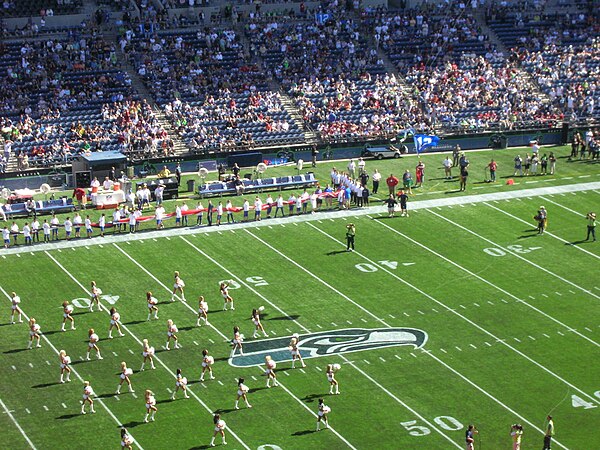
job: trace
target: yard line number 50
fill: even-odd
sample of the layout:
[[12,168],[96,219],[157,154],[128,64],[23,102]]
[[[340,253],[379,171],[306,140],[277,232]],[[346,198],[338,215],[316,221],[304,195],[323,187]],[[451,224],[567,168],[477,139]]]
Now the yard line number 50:
[[[452,416],[439,416],[432,419],[438,426],[444,430],[449,431],[461,431],[465,426]],[[430,428],[422,425],[418,425],[416,420],[409,421],[399,423],[409,432],[409,434],[412,436],[420,437],[429,435],[431,432]]]

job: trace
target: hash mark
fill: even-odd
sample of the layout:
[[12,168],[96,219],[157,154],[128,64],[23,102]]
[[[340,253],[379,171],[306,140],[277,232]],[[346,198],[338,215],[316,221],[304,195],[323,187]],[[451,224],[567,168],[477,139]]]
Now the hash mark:
[[273,335],[277,335],[275,331],[271,331],[272,336]]
[[67,406],[65,403],[60,404],[64,407],[62,408],[65,408],[66,410]]
[[286,376],[290,376],[290,375],[287,371],[283,371],[283,372]]
[[469,344],[472,348],[476,349],[478,348],[474,345],[472,344]]
[[389,317],[393,319],[396,319],[396,317],[391,314],[388,314]]
[[216,343],[210,338],[209,337],[209,341],[213,344]]
[[366,364],[370,365],[370,362],[367,360],[363,360]]
[[112,352],[115,357],[119,356],[118,355],[117,353],[113,351],[114,352]]
[[455,347],[458,351],[462,351],[462,349],[460,347],[456,346]]
[[365,322],[363,323],[368,323],[368,321],[363,318],[361,318],[361,321]]
[[252,379],[255,381],[257,381],[257,379],[253,374]]
[[528,297],[531,299],[535,300],[535,297],[534,297],[530,295]]
[[198,341],[193,341],[193,342],[196,346],[200,345],[196,342]]
[[459,305],[462,309],[466,309],[467,308],[463,305],[461,304]]
[[488,342],[486,341],[483,343],[489,347],[493,346]]
[[411,316],[407,313],[405,312],[403,313],[406,317],[410,317]]
[[16,366],[12,365],[12,367],[11,365],[12,369],[16,371],[17,370]]
[[447,351],[445,349],[441,348],[440,349],[442,352],[447,354]]
[[559,292],[555,292],[555,294],[559,295],[557,296],[561,296],[563,295]]
[[129,354],[136,354],[130,349],[127,350],[131,353]]
[[494,303],[488,300],[487,303],[491,305],[494,305]]
[[481,307],[480,306],[478,303],[474,302],[473,305],[477,307]]
[[131,392],[131,395],[135,398],[137,399],[139,397],[133,392]]
[[318,324],[315,325],[320,329],[322,329],[322,327]]
[[322,369],[318,366],[314,367],[319,371],[322,371]]
[[401,360],[401,357],[400,356],[396,354],[396,355],[393,356],[395,357],[400,360]]
[[548,296],[546,294],[542,294],[543,297],[548,298]]
[[426,314],[425,313],[419,310],[418,309],[418,313],[420,313],[422,315]]
[[298,369],[303,373],[306,373],[306,371],[302,368]]
[[346,321],[346,322],[351,325],[352,325],[352,322],[349,320]]
[[43,407],[45,411],[49,411],[48,407],[45,405],[43,405]]
[[170,393],[174,392],[169,388],[167,386],[166,390]]
[[562,332],[558,331],[557,333],[562,336],[564,336],[564,334]]
[[575,294],[576,294],[576,292],[572,290],[569,290],[570,293]]
[[382,362],[386,362],[386,361],[383,357],[379,357],[379,358]]
[[50,361],[46,360],[47,365],[51,365]]
[[286,331],[289,333],[293,333],[291,332],[293,331],[288,328],[286,328]]
[[34,367],[32,363],[30,361],[29,365],[32,369]]
[[332,326],[337,327],[337,324],[333,322],[331,322]]
[[30,410],[27,408],[25,408],[25,411],[29,414],[31,414]]
[[225,385],[219,380],[218,379],[218,383],[222,386]]
[[413,357],[417,358],[417,355],[411,352],[412,353],[410,353],[412,357],[413,355]]
[[550,336],[545,333],[543,333],[544,336],[548,338],[550,338]]
[[506,299],[501,299],[502,302],[506,304],[508,304],[508,301],[504,300]]
[[593,330],[587,327],[585,327],[586,330],[592,332]]
[[514,340],[520,343],[522,341],[520,340],[519,339],[515,337],[514,339],[513,337]]

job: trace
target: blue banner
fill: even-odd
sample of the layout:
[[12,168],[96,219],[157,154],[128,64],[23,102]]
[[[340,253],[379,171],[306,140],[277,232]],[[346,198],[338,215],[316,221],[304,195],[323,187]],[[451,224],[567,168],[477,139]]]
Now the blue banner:
[[433,147],[438,145],[440,138],[434,135],[414,134],[414,141],[415,149],[418,154],[430,147]]

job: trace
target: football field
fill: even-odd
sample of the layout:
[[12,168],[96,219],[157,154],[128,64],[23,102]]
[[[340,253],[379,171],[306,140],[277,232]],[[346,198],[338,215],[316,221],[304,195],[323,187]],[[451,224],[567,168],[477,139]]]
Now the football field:
[[[600,209],[600,185],[591,182],[588,189],[494,199],[472,198],[409,209],[410,217],[388,218],[383,206],[356,212],[331,213],[193,230],[112,237],[72,246],[65,242],[53,249],[2,255],[0,293],[3,297],[0,324],[0,425],[3,432],[1,448],[65,449],[70,448],[105,449],[120,447],[119,427],[125,425],[135,440],[134,448],[159,449],[207,448],[213,433],[213,413],[220,412],[227,425],[227,448],[260,450],[329,448],[437,450],[463,448],[466,426],[476,424],[476,449],[495,450],[511,448],[510,424],[521,423],[524,429],[522,449],[541,449],[547,414],[554,416],[556,431],[552,449],[600,450],[600,278],[600,243],[586,240],[586,212]],[[96,395],[96,414],[80,415],[83,381],[89,379]],[[60,384],[58,352],[63,349],[73,358],[71,382]],[[306,366],[292,369],[288,340],[297,332]],[[156,348],[155,370],[140,371],[143,338]],[[29,317],[35,317],[43,332],[40,348],[27,349]],[[215,380],[199,381],[203,348],[213,354]],[[96,330],[103,359],[85,360],[89,328]],[[134,370],[131,378],[134,394],[125,388],[116,396],[121,360]],[[10,325],[10,292],[19,294],[25,322]],[[144,423],[146,388],[154,391],[158,409],[155,422]],[[264,373],[266,355],[276,360],[279,386],[267,388]],[[120,312],[124,336],[107,339],[112,306]],[[253,338],[252,309],[263,305],[262,322],[269,337]],[[165,350],[168,318],[179,328],[180,349]],[[330,407],[329,428],[316,432],[318,398]],[[60,331],[65,299],[74,305],[75,330]],[[240,410],[234,409],[238,377],[245,377],[251,410],[240,401]],[[548,210],[548,231],[539,236],[532,218],[541,204]],[[329,395],[326,365],[338,364],[339,395]],[[101,311],[88,312],[92,279],[102,289]],[[236,309],[224,311],[218,283],[227,279]],[[189,400],[180,392],[171,400],[178,367],[188,379]],[[245,335],[243,355],[230,356],[234,325]],[[209,302],[209,325],[196,326],[199,295]],[[147,321],[146,291],[158,298],[159,319]],[[174,271],[179,271],[185,283],[185,300],[179,295],[171,302]],[[356,224],[356,251],[346,252],[345,231],[349,221]]]

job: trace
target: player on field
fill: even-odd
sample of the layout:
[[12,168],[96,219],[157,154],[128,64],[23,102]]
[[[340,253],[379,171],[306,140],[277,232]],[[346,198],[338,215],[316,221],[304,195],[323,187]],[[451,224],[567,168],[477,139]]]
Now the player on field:
[[131,381],[129,377],[133,374],[133,373],[132,369],[128,368],[126,362],[124,361],[122,362],[121,363],[121,367],[120,380],[116,393],[118,395],[124,382],[126,382],[128,386],[129,392],[135,392],[132,387]]
[[156,402],[154,394],[151,390],[145,390],[145,398],[146,414],[143,422],[148,422],[148,418],[151,414],[150,420],[153,421],[155,420],[155,414],[157,411]]
[[37,342],[36,347],[41,347],[40,341],[41,333],[41,329],[40,325],[36,323],[36,319],[32,317],[29,321],[29,329],[30,327],[29,338],[28,349],[32,349],[33,341],[36,340]]
[[318,403],[318,411],[317,416],[318,414],[317,423],[317,431],[320,431],[320,426],[321,422],[324,422],[325,426],[325,428],[328,428],[328,415],[331,411],[331,408],[324,404],[324,400],[323,398],[319,398]]
[[15,315],[19,314],[18,315],[19,323],[22,323],[23,321],[22,317],[23,313],[19,305],[20,305],[21,300],[19,296],[15,292],[11,292],[11,324],[15,324]]
[[172,294],[171,301],[174,302],[175,300],[175,295],[179,292],[183,301],[186,301],[184,291],[185,284],[184,282],[180,277],[179,271],[175,271],[174,274],[174,288]]
[[147,301],[148,313],[147,321],[149,321],[153,311],[154,313],[154,319],[158,319],[158,306],[157,308],[158,301],[153,295],[151,291],[148,291],[146,294]]
[[265,374],[267,378],[267,382],[266,384],[267,388],[271,388],[271,379],[273,382],[273,386],[276,387],[278,386],[277,377],[276,372],[275,374],[276,363],[268,354],[265,358],[265,363],[266,367]]
[[[72,381],[70,379],[71,368],[69,366],[71,363],[71,358],[67,355],[65,350],[60,350],[59,354],[60,368],[61,369],[60,376],[60,383],[68,382]],[[63,377],[66,373],[66,379]]]
[[101,355],[100,350],[97,344],[99,340],[98,336],[95,332],[93,328],[90,328],[88,332],[89,337],[89,341],[87,351],[86,359],[90,361],[90,353],[92,349],[96,349],[96,354],[98,359],[103,359]]
[[205,348],[202,353],[203,354],[202,367],[202,371],[200,379],[200,383],[204,381],[204,376],[206,371],[208,371],[210,375],[211,380],[215,378],[213,375],[212,365],[214,364],[214,359],[213,357],[209,355],[209,351]]
[[224,300],[224,303],[223,310],[227,310],[227,304],[230,303],[230,308],[231,310],[235,310],[234,305],[234,301],[232,297],[230,296],[229,291],[229,284],[225,282],[221,282],[220,285],[220,292]]
[[94,405],[94,401],[92,397],[95,395],[93,390],[89,381],[84,381],[84,386],[82,400],[81,414],[86,414],[85,407],[86,403],[89,403],[90,407],[90,412],[95,414]]
[[213,436],[211,440],[210,446],[213,447],[215,446],[214,442],[217,435],[220,434],[222,438],[222,444],[227,445],[225,434],[226,422],[221,418],[220,414],[215,414],[213,420],[215,426]]
[[152,369],[155,369],[153,358],[155,351],[154,347],[151,347],[149,344],[148,339],[143,339],[143,350],[142,354],[144,358],[140,371],[144,371],[144,368],[147,361],[149,361]]
[[254,333],[253,334],[253,338],[256,338],[255,339],[259,337],[258,334],[260,330],[263,333],[264,337],[268,337],[268,335],[264,329],[264,328],[261,322],[260,317],[261,308],[265,309],[261,307],[257,309],[253,309],[252,312],[251,319],[255,327]]
[[199,296],[198,307],[198,315],[197,322],[196,326],[201,326],[200,321],[203,320],[205,324],[205,325],[209,325],[208,320],[207,314],[208,312],[208,305],[203,296]]
[[235,405],[235,409],[239,409],[238,403],[241,397],[245,402],[248,408],[252,408],[252,405],[249,404],[247,397],[247,393],[249,392],[249,388],[244,384],[244,378],[239,378],[238,383],[237,397],[236,400]]
[[185,399],[189,398],[189,396],[187,393],[187,378],[182,376],[182,372],[180,368],[177,369],[176,378],[176,388],[171,397],[174,400],[179,389],[183,391]]
[[120,321],[120,315],[117,311],[115,307],[112,307],[110,311],[111,318],[108,336],[109,339],[112,339],[112,332],[113,328],[116,328],[119,333],[119,336],[123,337],[125,335],[121,332]]
[[300,364],[301,362],[303,368],[306,367],[306,366],[303,360],[300,352],[298,346],[299,339],[299,335],[295,334],[294,334],[291,339],[288,348],[290,349],[292,358],[292,368],[295,368],[295,364],[296,360],[300,361]]
[[178,328],[177,327],[171,319],[168,319],[167,324],[167,338],[166,347],[165,345],[166,350],[170,350],[170,341],[174,339],[174,348],[177,349],[181,347],[178,343],[178,338],[176,334],[178,332]]
[[71,330],[75,330],[74,318],[72,317],[73,307],[74,306],[70,305],[68,301],[64,301],[62,305],[63,307],[63,320],[61,328],[61,331],[65,332],[65,325],[68,319],[71,323]]

